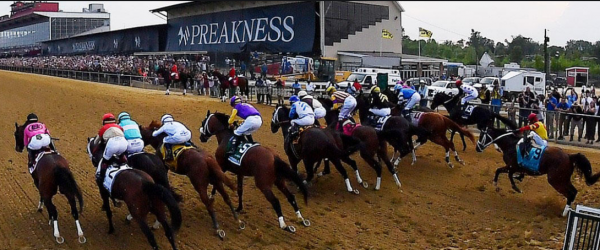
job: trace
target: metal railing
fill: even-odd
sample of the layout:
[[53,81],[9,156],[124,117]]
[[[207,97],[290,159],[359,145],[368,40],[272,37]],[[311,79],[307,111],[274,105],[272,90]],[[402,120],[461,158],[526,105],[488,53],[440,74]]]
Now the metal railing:
[[571,210],[569,212],[566,231],[565,234],[565,238],[562,250],[572,250],[576,249],[595,250],[599,249],[600,245],[600,210],[580,205],[578,205],[575,211]]

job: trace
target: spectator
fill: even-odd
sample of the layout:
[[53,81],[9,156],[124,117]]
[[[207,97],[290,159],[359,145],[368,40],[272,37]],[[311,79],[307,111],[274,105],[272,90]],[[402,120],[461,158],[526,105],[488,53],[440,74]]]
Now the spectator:
[[[585,123],[586,131],[585,136],[586,140],[586,144],[593,144],[594,139],[595,137],[595,133],[597,118],[595,117],[585,117]],[[592,101],[593,101],[589,106],[589,107],[585,113],[586,114],[592,116],[596,115],[596,108],[597,98],[593,98]]]
[[297,79],[296,79],[294,83],[292,85],[294,95],[297,95],[298,93],[301,89],[301,85],[299,83]]
[[306,86],[306,90],[308,95],[313,95],[314,91],[316,88],[315,84],[310,81],[310,80],[311,79],[307,80]]
[[550,92],[548,95],[548,99],[546,99],[545,104],[547,112],[546,113],[546,124],[548,128],[549,135],[549,139],[553,139],[554,137],[555,131],[555,127],[554,125],[556,121],[555,111],[557,107],[558,103],[558,101]]
[[576,126],[577,128],[578,136],[578,140],[580,143],[583,132],[583,117],[579,115],[584,113],[582,108],[579,104],[579,103],[575,102],[572,107],[571,105],[570,113],[574,114],[571,119],[570,141],[573,141],[574,137],[574,132]]
[[598,140],[597,138],[596,142],[600,142],[600,117],[597,116],[600,116],[600,98],[596,97],[593,99],[596,101],[595,110],[595,114],[597,117],[597,128]]
[[241,61],[240,70],[243,77],[246,77],[246,65],[244,61]]
[[284,95],[285,83],[279,78],[275,84],[275,88],[276,88],[278,104],[281,105],[285,104],[284,103]]
[[261,78],[266,79],[267,75],[267,71],[268,69],[266,63],[263,63],[261,67]]
[[215,83],[215,77],[211,76],[213,75],[211,74],[209,75],[208,76],[208,84],[210,89],[211,95],[211,97],[218,97],[217,91],[217,87]]
[[428,107],[428,98],[429,98],[427,94],[428,92],[428,88],[424,81],[419,81],[419,87],[418,92],[421,97],[421,99],[419,105],[421,107]]
[[534,109],[539,121],[545,123],[546,112],[545,109],[544,101],[544,97],[543,95],[539,95],[535,102],[532,104],[532,108]]
[[[493,113],[500,114],[500,110],[502,106],[502,101],[501,99],[503,94],[503,90],[499,87],[497,80],[494,84],[494,86],[490,96],[491,100],[492,110]],[[496,119],[496,126],[500,128],[500,120]]]
[[558,123],[559,133],[558,140],[563,140],[565,134],[563,130],[567,128],[567,127],[564,123],[566,122],[566,118],[567,114],[565,114],[569,111],[570,107],[570,104],[569,106],[567,102],[565,97],[561,98],[561,102],[556,107],[559,112],[559,125]]
[[259,78],[256,82],[255,84],[257,96],[257,103],[260,104],[264,102],[264,97],[266,89],[266,85],[262,78]]
[[508,107],[507,105],[507,110],[508,116],[511,121],[516,123],[516,114],[515,101],[514,98],[511,102],[511,103]]
[[205,73],[203,73],[202,82],[204,89],[204,95],[207,96],[211,96],[210,90],[210,86],[211,87],[209,82],[208,75]]

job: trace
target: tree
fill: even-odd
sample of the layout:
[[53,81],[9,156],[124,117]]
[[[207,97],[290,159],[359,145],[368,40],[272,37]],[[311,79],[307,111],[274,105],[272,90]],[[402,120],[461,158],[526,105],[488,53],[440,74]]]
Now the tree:
[[517,46],[519,45],[512,47],[510,54],[510,61],[513,62],[521,62],[524,57],[523,55],[521,46]]

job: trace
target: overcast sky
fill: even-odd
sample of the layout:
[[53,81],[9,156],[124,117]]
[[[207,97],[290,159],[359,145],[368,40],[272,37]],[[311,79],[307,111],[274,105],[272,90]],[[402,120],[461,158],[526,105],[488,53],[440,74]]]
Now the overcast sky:
[[[402,23],[406,33],[413,39],[418,36],[418,28],[422,27],[431,31],[436,41],[468,39],[471,29],[481,32],[481,35],[498,42],[520,34],[539,42],[543,42],[544,28],[549,29],[550,45],[564,46],[568,40],[585,40],[593,42],[600,40],[600,34],[598,26],[600,22],[600,2],[497,2],[493,1],[485,2],[481,1],[475,2],[427,2],[417,1],[407,2],[399,1],[405,11],[402,16]],[[64,11],[80,11],[91,3],[103,3],[105,8],[111,15],[111,29],[114,30],[139,26],[166,23],[166,21],[150,13],[149,10],[188,1],[146,1],[142,2],[124,1],[58,1],[60,9]],[[9,14],[11,1],[0,1],[0,15]]]

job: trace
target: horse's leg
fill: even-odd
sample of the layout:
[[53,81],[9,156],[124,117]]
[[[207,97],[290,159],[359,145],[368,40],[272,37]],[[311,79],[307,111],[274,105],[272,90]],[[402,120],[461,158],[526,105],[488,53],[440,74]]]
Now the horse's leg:
[[343,176],[345,184],[347,188],[347,191],[352,193],[353,192],[357,194],[359,193],[359,191],[353,189],[349,180],[348,175],[346,171],[343,167],[339,159],[331,159],[335,167],[338,171]]
[[[213,224],[213,229],[215,229],[218,236],[223,239],[225,235],[224,231],[220,229],[218,223],[213,205],[213,202],[209,201],[208,192],[209,177],[208,173],[201,173],[203,172],[196,173],[194,170],[189,176],[192,184],[198,193],[202,202],[205,206],[212,220]],[[213,190],[217,189],[213,184]]]
[[394,167],[391,162],[387,153],[387,145],[384,141],[384,143],[380,145],[377,155],[383,160],[384,164],[385,164],[392,175],[396,184],[399,188],[401,187],[401,183],[398,177],[396,169]]
[[146,215],[141,214],[138,212],[131,211],[133,210],[137,210],[133,207],[132,210],[130,208],[130,212],[132,212],[133,217],[140,227],[153,249],[158,249],[158,246],[156,242],[155,238],[150,228],[146,222]]
[[447,164],[450,168],[453,168],[454,166],[450,161],[450,155],[449,157],[451,145],[452,145],[450,140],[449,142],[445,137],[446,136],[441,136],[437,135],[439,136],[433,136],[429,139],[436,144],[440,145],[440,146],[444,147],[445,151],[445,160]]
[[55,206],[52,201],[52,195],[45,195],[44,197],[44,201],[47,207],[47,208],[49,215],[49,220],[51,225],[52,223],[54,230],[54,235],[56,242],[60,244],[64,243],[64,238],[60,236],[60,234],[58,224],[58,213]]
[[570,179],[570,175],[566,175],[557,177],[548,175],[548,181],[551,186],[557,191],[563,195],[567,200],[565,207],[562,214],[563,217],[567,215],[569,210],[571,209],[571,205],[575,198],[578,192],[576,188],[572,184]]
[[[323,171],[317,174],[317,176],[322,176],[327,175],[331,173],[330,166],[330,162],[328,158],[324,158],[323,161],[324,167]],[[318,164],[320,164],[319,162]],[[318,168],[318,165],[317,166]]]
[[297,204],[295,197],[289,190],[285,184],[285,181],[282,179],[276,179],[275,184],[280,191],[285,195],[288,201],[292,206],[293,207],[299,221],[305,226],[310,226],[310,222],[309,220],[305,220],[301,214],[300,210]]
[[344,156],[344,157],[340,159],[347,164],[351,166],[351,167],[355,172],[357,180],[357,182],[363,186],[363,187],[368,188],[368,183],[362,180],[356,162],[348,156]]
[[[379,190],[380,188],[381,183],[382,167],[379,163],[375,158],[375,156],[365,152],[366,153],[361,152],[361,157],[376,171],[377,177],[376,183],[375,190]],[[365,187],[366,182],[364,182],[363,186]]]
[[[297,166],[300,160],[295,157],[291,155],[288,155],[288,158],[290,165],[295,172],[298,173],[298,170]],[[305,165],[307,169],[308,169],[307,165]],[[308,172],[308,170],[306,171]]]
[[304,159],[303,162],[304,163],[307,174],[307,176],[305,180],[304,179],[304,184],[310,186],[310,184],[312,180],[314,177],[314,169],[313,171],[314,161],[311,159]]
[[[261,192],[263,193],[265,197],[272,205],[278,217],[279,225],[280,228],[291,232],[295,232],[295,228],[292,226],[287,226],[284,220],[279,200],[276,198],[271,189],[270,185],[264,185],[264,186],[260,188]],[[255,177],[255,181],[257,186],[258,187],[263,185],[259,185],[259,180]],[[268,187],[263,187],[266,186]]]
[[242,204],[243,198],[242,200],[243,194],[243,180],[244,176],[243,175],[239,175],[237,176],[238,200],[238,206],[236,210],[239,214],[243,209],[243,202]]
[[112,218],[112,212],[110,207],[108,191],[103,187],[101,183],[99,183],[99,187],[101,196],[103,202],[102,206],[102,210],[106,210],[106,214],[109,224],[109,229],[108,234],[110,234],[114,233],[114,228]]
[[[447,139],[444,134],[442,137],[443,140],[445,140],[447,145],[449,145],[450,149],[454,152],[454,156],[455,160],[462,164],[464,167],[465,163],[461,158],[460,160],[460,158],[453,142],[447,140]],[[464,137],[461,133],[461,139],[462,137],[464,142]]]
[[177,249],[176,245],[175,244],[175,240],[174,233],[171,227],[166,218],[166,214],[165,207],[163,203],[163,202],[156,198],[154,202],[153,200],[153,208],[151,212],[156,216],[157,220],[163,226],[165,233],[165,235],[168,239],[173,249]]
[[240,230],[241,229],[245,229],[245,222],[241,221],[239,218],[238,214],[233,205],[228,194],[225,189],[222,182],[218,180],[218,182],[213,184],[213,187],[216,187],[217,191],[222,195],[224,201],[229,207],[232,212],[233,215],[235,220],[238,221]]
[[[461,133],[460,136],[462,141],[463,147],[463,151],[466,151],[466,143],[464,137],[463,133],[462,135]],[[453,150],[456,152],[454,149]],[[464,163],[463,164],[464,166]]]
[[510,168],[507,164],[507,166],[499,168],[496,171],[493,182],[494,186],[496,186],[496,191],[499,191],[499,187],[497,187],[497,184],[499,176],[502,173],[508,173]]
[[82,230],[79,219],[79,214],[77,209],[76,202],[74,195],[75,194],[65,194],[68,200],[71,209],[71,213],[75,221],[78,235],[78,239],[80,243],[84,243],[87,241]]
[[514,191],[520,193],[522,193],[522,191],[516,186],[513,175],[516,171],[512,169],[509,169],[508,173],[509,179],[511,183],[511,185]]

